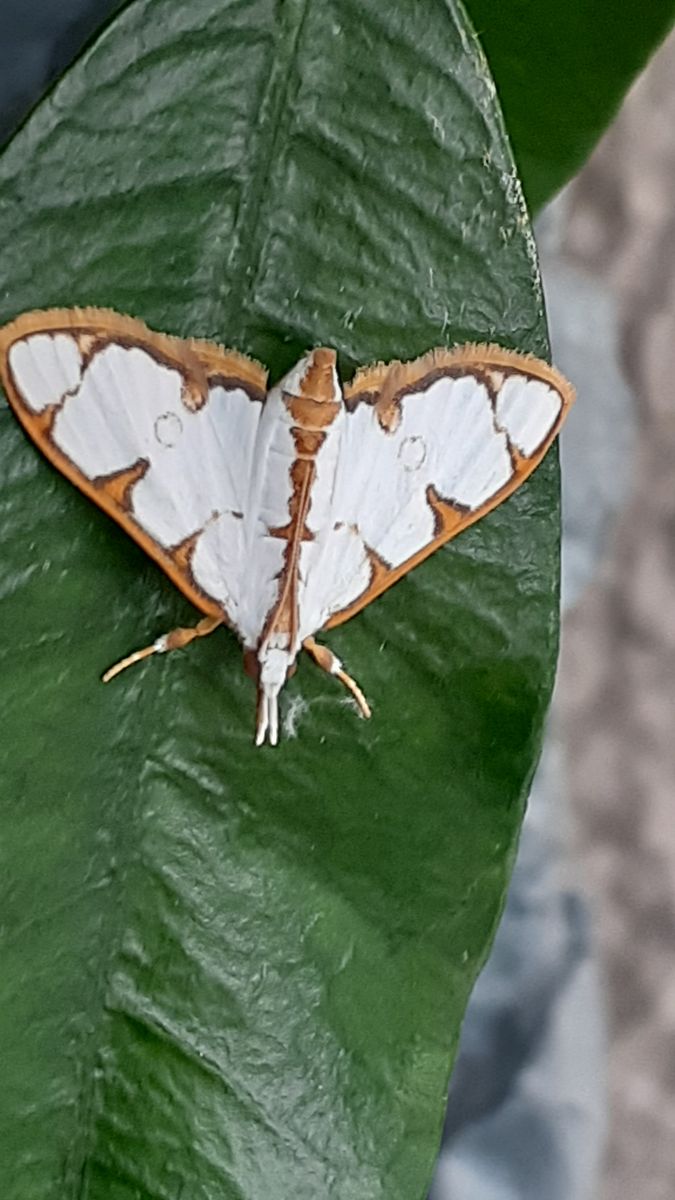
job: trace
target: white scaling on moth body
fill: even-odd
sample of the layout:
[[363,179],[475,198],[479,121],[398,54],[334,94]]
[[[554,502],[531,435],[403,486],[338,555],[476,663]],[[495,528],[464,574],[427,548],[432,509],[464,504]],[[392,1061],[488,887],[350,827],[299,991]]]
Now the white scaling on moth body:
[[300,696],[294,696],[290,700],[287,706],[283,724],[284,733],[287,738],[296,738],[298,727],[305,713],[309,711],[309,703]]
[[183,425],[181,419],[175,412],[169,411],[159,416],[154,423],[154,432],[156,440],[159,444],[167,448],[175,447],[183,432]]
[[427,453],[427,448],[424,439],[418,435],[406,437],[401,444],[398,453],[398,458],[405,470],[412,472],[420,469],[425,461]]

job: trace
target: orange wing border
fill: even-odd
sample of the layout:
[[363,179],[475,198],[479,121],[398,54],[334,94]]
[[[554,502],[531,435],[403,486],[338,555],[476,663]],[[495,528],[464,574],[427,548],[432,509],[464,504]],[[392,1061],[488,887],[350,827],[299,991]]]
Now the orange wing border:
[[391,569],[375,552],[370,551],[372,572],[370,586],[347,607],[332,615],[322,628],[331,629],[350,619],[436,550],[493,510],[517,490],[542,461],[557,436],[576,397],[574,388],[556,368],[532,355],[509,350],[494,344],[470,344],[452,348],[437,348],[410,362],[376,363],[360,369],[344,390],[346,406],[351,409],[364,402],[373,404],[381,411],[383,422],[397,399],[409,391],[416,390],[441,375],[470,374],[489,383],[490,371],[503,375],[515,374],[542,381],[554,389],[561,398],[560,412],[549,434],[531,456],[514,455],[514,472],[507,483],[477,510],[465,511],[445,501],[429,489],[427,499],[435,515],[437,534],[431,541],[397,567]]
[[564,405],[569,408],[575,400],[575,389],[555,367],[529,353],[513,351],[493,343],[467,343],[452,348],[438,347],[413,360],[405,361],[379,362],[360,368],[344,389],[345,402],[351,409],[368,398],[372,403],[375,392],[380,403],[383,390],[387,398],[392,398],[412,388],[416,389],[437,372],[449,373],[454,370],[478,375],[486,371],[502,371],[506,373],[525,374],[549,384],[562,396]]
[[267,383],[267,372],[259,363],[236,351],[231,351],[207,340],[185,339],[153,331],[140,320],[108,309],[87,307],[83,308],[35,310],[22,314],[0,329],[0,378],[10,406],[26,432],[52,465],[128,533],[161,568],[177,588],[203,613],[227,621],[222,607],[199,589],[188,570],[188,548],[184,542],[167,551],[138,526],[124,506],[125,487],[130,486],[144,474],[146,460],[140,459],[126,471],[98,484],[87,478],[49,438],[50,421],[42,414],[31,414],[14,384],[9,365],[9,351],[15,342],[33,334],[62,332],[85,338],[91,336],[96,344],[110,342],[127,346],[137,345],[179,372],[195,393],[205,395],[211,381],[222,379],[239,384],[253,400],[264,401]]

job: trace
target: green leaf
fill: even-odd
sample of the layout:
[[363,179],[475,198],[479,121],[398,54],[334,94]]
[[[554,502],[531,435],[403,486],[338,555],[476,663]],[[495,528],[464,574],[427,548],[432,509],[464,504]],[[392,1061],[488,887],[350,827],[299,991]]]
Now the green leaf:
[[630,84],[675,20],[675,0],[649,0],[649,4],[628,0],[511,0],[505,4],[490,0],[464,0],[487,56],[496,84],[528,204],[535,211],[559,189],[580,166],[612,118]]
[[[285,736],[277,750],[253,749],[254,699],[234,636],[222,630],[182,653],[151,661],[104,689],[98,673],[123,653],[192,618],[188,605],[134,544],[42,461],[6,409],[0,412],[1,657],[3,938],[0,1009],[3,1068],[0,1191],[14,1200],[69,1200],[413,1198],[424,1194],[439,1137],[450,1062],[467,996],[489,946],[503,897],[552,678],[557,632],[558,474],[553,454],[514,498],[327,639],[363,685],[375,713],[364,723],[333,682],[305,661],[284,693]],[[215,337],[263,359],[276,376],[309,344],[337,345],[345,370],[372,359],[414,355],[439,342],[490,338],[533,352],[547,351],[532,240],[487,68],[457,4],[370,0],[138,1],[127,8],[39,107],[0,160],[1,317],[49,305],[108,304],[174,333]]]

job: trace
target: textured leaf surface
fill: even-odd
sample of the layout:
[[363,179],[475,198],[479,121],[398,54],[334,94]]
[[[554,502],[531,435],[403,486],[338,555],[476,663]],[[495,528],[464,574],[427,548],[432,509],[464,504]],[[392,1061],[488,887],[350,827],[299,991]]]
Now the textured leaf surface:
[[[121,654],[192,616],[189,607],[138,549],[42,461],[5,408],[0,413],[0,594],[2,598],[2,954],[0,1031],[3,1047],[1,1192],[15,1200],[58,1200],[410,1198],[423,1196],[438,1142],[451,1056],[468,992],[487,951],[502,899],[551,681],[557,630],[557,466],[553,454],[518,495],[329,638],[373,701],[373,721],[362,722],[334,684],[305,662],[285,692],[286,737],[276,751],[253,749],[253,694],[233,635],[223,631],[179,654],[149,662],[104,689],[98,672]],[[266,361],[276,376],[310,343],[336,344],[345,370],[372,359],[415,355],[438,342],[490,338],[541,354],[547,348],[532,243],[485,63],[455,4],[403,0],[389,9],[378,0],[137,1],[126,9],[40,106],[0,160],[1,318],[48,305],[109,304],[170,332],[217,337]]]
[[528,204],[535,210],[554,195],[580,166],[613,116],[630,84],[675,20],[675,0],[649,0],[647,4],[629,0],[567,0],[559,4],[548,0],[508,0],[508,4],[488,0],[464,0],[490,63]]

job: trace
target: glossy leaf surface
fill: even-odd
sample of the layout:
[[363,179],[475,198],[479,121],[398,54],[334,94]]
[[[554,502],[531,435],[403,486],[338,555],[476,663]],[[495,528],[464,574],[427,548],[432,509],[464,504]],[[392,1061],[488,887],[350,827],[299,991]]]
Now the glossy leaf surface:
[[[0,594],[2,598],[2,955],[0,1033],[3,1045],[1,1192],[14,1199],[104,1200],[422,1197],[439,1138],[451,1056],[468,993],[489,945],[503,896],[552,676],[557,632],[557,465],[553,454],[512,500],[327,639],[362,684],[375,708],[372,722],[361,721],[335,684],[305,661],[284,693],[285,736],[277,750],[252,748],[254,694],[233,635],[224,631],[101,687],[98,673],[127,651],[194,617],[187,604],[124,534],[47,467],[5,409],[0,410]],[[276,378],[309,343],[336,345],[344,368],[470,338],[546,353],[545,333],[531,237],[485,63],[458,6],[405,0],[389,9],[377,0],[135,1],[72,68],[8,147],[0,163],[1,318],[48,305],[110,305],[169,332],[214,337],[266,361]]]

